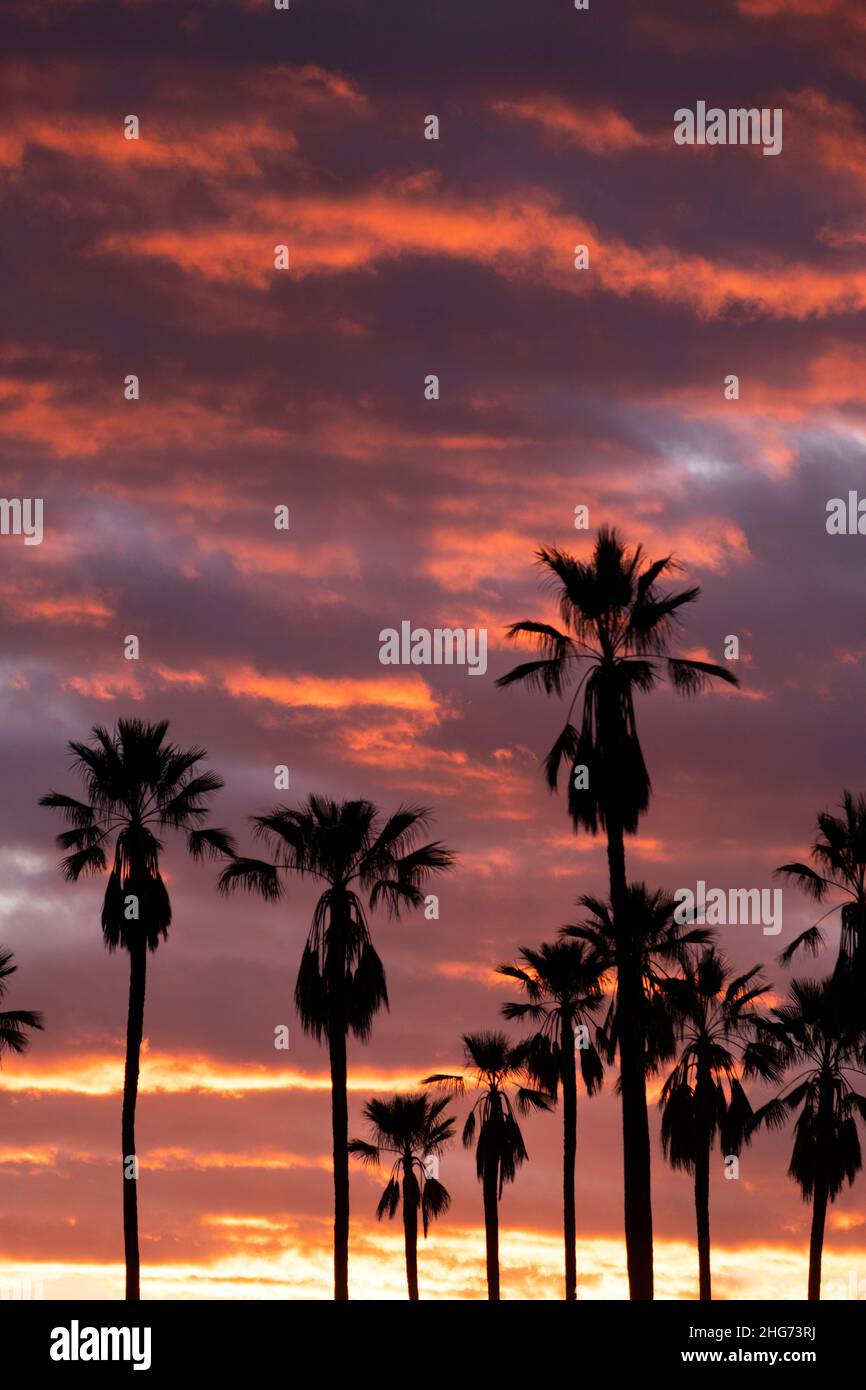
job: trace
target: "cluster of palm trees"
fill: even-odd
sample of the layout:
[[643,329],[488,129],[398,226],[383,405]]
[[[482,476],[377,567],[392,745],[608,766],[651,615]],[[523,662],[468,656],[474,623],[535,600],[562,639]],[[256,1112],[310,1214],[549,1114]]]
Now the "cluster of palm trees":
[[[418,1298],[417,1238],[450,1204],[437,1164],[456,1129],[449,1098],[473,1092],[462,1143],[474,1148],[484,1210],[489,1298],[499,1299],[499,1202],[528,1156],[518,1117],[562,1105],[565,1298],[577,1298],[575,1182],[578,1076],[588,1097],[602,1088],[605,1067],[617,1062],[622,1115],[625,1236],[630,1298],[653,1298],[653,1241],[648,1080],[674,1064],[661,1089],[662,1147],[671,1164],[693,1176],[701,1299],[711,1297],[709,1183],[713,1147],[735,1156],[760,1128],[795,1122],[790,1174],[813,1207],[808,1296],[818,1298],[826,1208],[862,1166],[856,1120],[866,1118],[866,1102],[851,1081],[866,1064],[866,799],[845,792],[841,817],[823,813],[810,865],[795,862],[779,869],[821,904],[842,894],[840,954],[825,980],[794,980],[786,1000],[769,1008],[760,965],[736,977],[706,925],[678,922],[671,896],[627,879],[625,845],[650,805],[651,787],[636,725],[636,695],[650,693],[664,676],[685,696],[737,678],[724,667],[671,654],[671,638],[682,609],[698,599],[698,588],[662,592],[658,582],[676,568],[670,556],[653,562],[602,528],[589,561],[545,548],[536,557],[558,600],[560,625],[526,620],[512,625],[509,635],[535,643],[539,654],[499,680],[570,698],[565,724],[544,764],[552,791],[567,769],[567,808],[575,829],[606,837],[610,898],[581,897],[582,920],[499,970],[520,987],[520,1000],[504,1005],[505,1018],[530,1028],[517,1039],[498,1031],[465,1034],[463,1070],[426,1077],[417,1092],[367,1103],[368,1139],[349,1139],[347,1093],[348,1039],[365,1042],[388,997],[384,967],[372,941],[369,918],[380,907],[393,917],[422,905],[428,879],[451,868],[456,856],[439,841],[422,842],[430,812],[406,805],[386,817],[368,800],[338,802],[314,794],[298,809],[282,805],[250,819],[268,857],[242,856],[228,831],[209,824],[211,798],[222,779],[201,766],[207,752],[169,743],[167,724],[120,719],[112,732],[96,726],[89,741],[69,745],[86,800],[51,791],[41,803],[60,811],[69,826],[59,837],[65,878],[107,874],[101,919],[105,945],[129,953],[130,985],[122,1118],[123,1208],[127,1300],[140,1298],[135,1119],[148,956],[167,935],[172,908],[159,863],[166,833],[182,832],[190,855],[221,860],[219,891],[246,890],[278,903],[292,878],[317,880],[318,893],[294,991],[303,1029],[329,1048],[334,1194],[334,1297],[348,1299],[350,1155],[370,1165],[391,1163],[377,1215],[403,1216],[409,1297]],[[0,1014],[0,1045],[20,1052],[37,1014]],[[820,921],[789,946],[782,961],[824,946]],[[771,1100],[753,1110],[743,1083],[753,1078],[779,1088]],[[0,958],[0,994],[12,967]]]
[[[790,1174],[812,1205],[808,1298],[819,1299],[826,1207],[862,1167],[856,1119],[866,1119],[866,1100],[851,1084],[866,1062],[862,991],[854,961],[843,953],[826,981],[794,980],[786,1000],[762,1012],[770,987],[758,966],[735,976],[707,928],[684,929],[675,922],[675,901],[632,884],[629,915],[642,966],[646,1076],[651,1077],[673,1062],[660,1090],[662,1150],[674,1169],[686,1170],[693,1178],[700,1300],[712,1299],[710,1248],[710,1164],[717,1141],[729,1162],[763,1127],[779,1128],[796,1116]],[[614,929],[610,907],[585,896],[580,902],[589,914],[580,925],[563,927],[558,942],[520,950],[520,963],[500,965],[498,972],[521,983],[523,1000],[502,1005],[505,1018],[533,1024],[532,1035],[516,1041],[501,1032],[464,1035],[464,1072],[429,1076],[423,1082],[463,1096],[467,1088],[478,1093],[462,1131],[465,1147],[476,1143],[476,1167],[483,1194],[488,1298],[500,1299],[498,1203],[528,1155],[516,1113],[553,1109],[562,1087],[565,1300],[577,1298],[575,1189],[578,1075],[589,1098],[601,1090],[605,1066],[614,1062],[619,1046],[621,1001],[616,981]],[[407,1125],[406,1098],[373,1101],[365,1113],[380,1135],[390,1133],[395,1153],[439,1156],[453,1134],[454,1119],[435,1102],[436,1136],[427,1129],[428,1099],[422,1093],[408,1098],[414,1123]],[[417,1193],[414,1215],[403,1200],[410,1298],[417,1298]],[[755,1111],[743,1083],[754,1078],[777,1086],[777,1094]],[[392,1176],[376,1214],[394,1216],[400,1204]],[[377,1162],[382,1139],[372,1146],[355,1140],[349,1147],[367,1161]],[[434,1216],[447,1209],[450,1195],[437,1183]],[[866,827],[866,801],[859,808],[860,823]]]
[[[641,1300],[653,1298],[653,1245],[647,1079],[683,1048],[662,1093],[664,1147],[673,1164],[694,1173],[701,1297],[710,1297],[708,1188],[710,1150],[717,1135],[734,1152],[762,1125],[777,1126],[798,1111],[790,1173],[813,1206],[808,1297],[820,1297],[820,1264],[826,1207],[862,1165],[855,1116],[866,1118],[866,1102],[849,1081],[866,1063],[866,799],[844,792],[842,817],[820,814],[812,864],[786,864],[779,870],[822,903],[834,889],[844,893],[841,940],[834,972],[823,981],[793,981],[787,1001],[762,1016],[754,1006],[770,987],[759,978],[759,967],[733,980],[706,926],[679,927],[670,897],[626,878],[625,842],[649,807],[651,787],[636,724],[635,695],[650,693],[665,673],[678,693],[693,696],[718,680],[736,686],[737,678],[724,666],[671,655],[671,636],[683,609],[699,597],[699,588],[661,591],[658,582],[677,568],[671,556],[649,562],[640,546],[628,550],[614,530],[600,529],[590,561],[581,561],[555,548],[539,549],[536,558],[558,601],[560,625],[527,620],[513,624],[508,635],[533,641],[540,655],[500,678],[499,686],[521,683],[558,697],[572,692],[565,723],[545,762],[548,785],[555,791],[564,764],[569,770],[567,801],[574,828],[606,835],[610,902],[582,898],[591,920],[565,932],[587,943],[615,973],[615,994],[599,1039],[609,1059],[618,1054],[622,1114],[625,1231],[630,1297]],[[740,1078],[754,1076],[776,1083],[795,1064],[803,1070],[774,1100],[753,1114]],[[818,923],[793,941],[780,960],[787,965],[801,949],[817,954],[825,941]]]

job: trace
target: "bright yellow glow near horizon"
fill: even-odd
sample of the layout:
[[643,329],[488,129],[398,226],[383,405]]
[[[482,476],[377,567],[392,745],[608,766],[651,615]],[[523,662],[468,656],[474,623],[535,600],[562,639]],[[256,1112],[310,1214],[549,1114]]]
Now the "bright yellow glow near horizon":
[[[327,1300],[331,1295],[332,1270],[328,1220],[310,1224],[321,1229],[321,1240],[301,1240],[296,1221],[216,1213],[202,1219],[204,1225],[217,1228],[239,1247],[205,1264],[183,1263],[149,1266],[143,1250],[142,1295],[145,1300]],[[762,1244],[737,1248],[717,1247],[713,1252],[714,1296],[720,1300],[802,1300],[806,1288],[807,1251]],[[483,1227],[442,1228],[418,1242],[421,1298],[436,1300],[485,1299]],[[0,1266],[0,1286],[9,1292],[3,1296],[54,1299],[122,1299],[123,1265],[55,1262],[7,1262]],[[561,1298],[562,1272],[561,1238],[556,1234],[503,1228],[501,1235],[502,1298],[516,1300],[556,1300]],[[354,1299],[396,1301],[407,1298],[400,1222],[382,1226],[360,1225],[353,1231],[350,1258],[350,1293]],[[589,1300],[623,1300],[628,1296],[622,1240],[601,1237],[578,1241],[579,1297]],[[657,1240],[655,1250],[657,1299],[693,1301],[697,1293],[696,1251],[689,1242]],[[839,1253],[824,1251],[823,1298],[830,1300],[866,1299],[866,1249]]]
[[[248,1092],[292,1091],[329,1092],[331,1083],[328,1072],[312,1073],[279,1066],[232,1065],[202,1056],[179,1056],[145,1051],[142,1058],[139,1093],[207,1092],[224,1095],[238,1095]],[[81,1055],[72,1064],[66,1059],[35,1061],[27,1058],[12,1071],[0,1072],[0,1091],[19,1093],[74,1094],[89,1096],[121,1095],[123,1082],[122,1054]],[[425,1073],[423,1067],[411,1071],[373,1071],[362,1067],[353,1068],[348,1077],[348,1091],[362,1093],[384,1090],[403,1092],[419,1088],[420,1077],[437,1069],[432,1064]]]

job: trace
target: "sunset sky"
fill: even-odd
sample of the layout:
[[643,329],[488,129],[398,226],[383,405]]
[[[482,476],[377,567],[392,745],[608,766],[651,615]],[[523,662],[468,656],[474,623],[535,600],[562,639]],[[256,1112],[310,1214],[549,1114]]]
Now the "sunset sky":
[[[493,684],[519,658],[503,634],[510,621],[556,616],[531,561],[539,543],[587,554],[602,522],[656,556],[673,552],[703,593],[679,639],[681,652],[720,662],[726,635],[739,635],[741,686],[685,702],[663,689],[638,709],[654,801],[627,853],[630,877],[658,886],[772,887],[774,866],[807,855],[816,813],[865,788],[866,604],[863,537],[826,534],[826,502],[866,484],[866,117],[866,10],[854,0],[594,0],[586,13],[567,0],[293,0],[287,14],[267,0],[0,0],[2,222],[0,358],[2,496],[44,498],[44,543],[0,535],[0,687],[3,709],[0,943],[16,953],[8,1007],[43,1009],[47,1028],[0,1072],[0,1280],[35,1280],[48,1298],[123,1294],[119,1151],[128,961],[102,948],[99,881],[65,885],[57,870],[56,817],[36,804],[50,786],[78,795],[65,744],[120,716],[169,719],[177,743],[201,743],[226,783],[213,812],[253,852],[247,817],[274,804],[274,765],[290,767],[292,803],[310,794],[427,804],[459,864],[439,884],[441,919],[372,920],[393,1003],[366,1048],[350,1042],[350,1133],[363,1135],[363,1102],[460,1066],[462,1032],[495,1027],[512,992],[494,968],[577,918],[580,893],[607,894],[604,842],[576,835],[538,769],[565,715],[557,700]],[[191,865],[178,838],[165,846],[174,925],[149,967],[138,1134],[143,1298],[329,1298],[331,1293],[328,1055],[300,1031],[291,996],[316,890],[297,884],[281,905],[216,895],[214,864]],[[791,1132],[757,1138],[730,1182],[715,1155],[711,1195],[717,1297],[803,1298],[810,1213],[786,1174]],[[561,1297],[561,1114],[526,1121],[530,1161],[501,1203],[503,1297]],[[609,1073],[602,1096],[578,1104],[578,1279],[583,1298],[625,1298],[619,1102]],[[419,1247],[421,1297],[485,1297],[483,1227],[473,1159],[456,1144],[441,1164],[453,1209]],[[694,1299],[698,1279],[690,1179],[664,1164],[652,1105],[657,1296]],[[405,1298],[400,1224],[374,1220],[380,1181],[353,1165],[350,1283],[354,1297]],[[674,144],[674,111],[697,103],[783,109],[784,151]],[[489,670],[381,666],[378,632],[401,624],[487,628]],[[866,1176],[830,1210],[824,1260],[825,1295],[866,1288]],[[743,970],[762,961],[781,994],[790,978],[774,957],[814,916],[796,888],[785,888],[783,933],[723,928],[722,947]],[[141,660],[123,659],[125,635],[139,635]],[[289,1025],[291,1049],[273,1050],[276,1025]],[[275,245],[289,245],[290,269],[274,270]],[[128,374],[140,377],[141,400],[123,399]],[[577,505],[589,506],[591,531],[574,530]],[[126,115],[139,116],[140,140],[123,139]],[[274,530],[276,506],[290,507],[290,531]],[[740,376],[740,400],[724,399],[728,374]],[[439,141],[423,138],[428,114],[440,118]],[[430,373],[440,377],[440,400],[423,398]],[[579,243],[590,247],[589,269],[573,268]]]

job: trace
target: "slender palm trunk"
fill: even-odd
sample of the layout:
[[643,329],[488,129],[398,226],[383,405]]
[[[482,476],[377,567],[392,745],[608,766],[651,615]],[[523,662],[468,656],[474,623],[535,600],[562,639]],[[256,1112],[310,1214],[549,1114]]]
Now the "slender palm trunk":
[[411,1158],[404,1159],[403,1164],[402,1204],[408,1291],[409,1301],[419,1301],[417,1253],[418,1224],[417,1187],[411,1165]]
[[696,1157],[694,1186],[699,1272],[699,1300],[712,1300],[711,1283],[709,1195],[710,1161],[710,1146],[708,1142],[701,1145],[700,1153]]
[[331,1086],[334,1198],[334,1298],[338,1301],[348,1300],[349,1206],[348,1108],[347,1095],[347,1059],[345,1015],[342,1007],[336,1006],[331,1011],[328,1034]]
[[630,1295],[631,1300],[651,1300],[653,1296],[653,1240],[651,1190],[651,1156],[646,1091],[643,982],[639,955],[630,942],[627,915],[627,886],[622,824],[617,812],[608,809],[606,816],[611,899],[615,932],[618,999],[618,1022],[622,1108],[625,1234]]
[[824,1234],[828,1199],[828,1188],[825,1180],[820,1179],[816,1182],[813,1194],[808,1281],[808,1301],[819,1301],[821,1296],[822,1260]]
[[575,1187],[577,1112],[577,1092],[575,1062],[574,1030],[572,1019],[563,1013],[561,1020],[560,1048],[562,1060],[563,1112],[563,1210],[565,1273],[565,1301],[575,1301],[577,1297]]
[[500,1300],[498,1204],[498,1162],[490,1162],[485,1169],[483,1180],[483,1196],[485,1227],[488,1300]]
[[130,949],[130,977],[122,1118],[123,1227],[126,1274],[126,1301],[140,1301],[140,1265],[138,1231],[137,1186],[137,1169],[135,1125],[146,984],[146,942],[143,933]]
[[833,1148],[833,1130],[834,1084],[832,1074],[829,1068],[827,1050],[825,1046],[819,1089],[818,1113],[816,1119],[817,1140],[816,1169],[812,1200],[812,1216],[810,1241],[807,1301],[819,1301],[821,1294],[822,1260],[824,1235],[829,1193],[826,1156]]

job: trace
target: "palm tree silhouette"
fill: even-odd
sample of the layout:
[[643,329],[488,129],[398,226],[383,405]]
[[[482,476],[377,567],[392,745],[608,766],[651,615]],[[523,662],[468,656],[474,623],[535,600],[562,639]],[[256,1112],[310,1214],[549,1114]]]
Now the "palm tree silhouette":
[[120,946],[130,953],[130,981],[122,1115],[123,1215],[127,1301],[140,1300],[135,1121],[145,998],[147,950],[156,951],[159,941],[166,938],[172,918],[170,899],[160,872],[161,833],[167,830],[185,831],[191,857],[232,853],[232,839],[224,829],[201,827],[208,814],[207,798],[224,784],[212,771],[198,772],[195,766],[208,755],[202,747],[183,749],[165,741],[169,722],[150,723],[120,718],[113,733],[94,725],[90,743],[69,742],[75,769],[84,779],[87,803],[53,791],[40,799],[40,804],[60,810],[72,828],[58,835],[57,842],[66,853],[60,866],[67,881],[75,882],[83,875],[104,873],[113,839],[113,858],[102,905],[101,920],[104,942],[110,953]]
[[[42,1030],[44,1026],[42,1012],[26,1010],[0,1010],[0,1062],[4,1052],[22,1054],[32,1041],[25,1030],[29,1029]],[[0,1004],[5,997],[11,976],[17,972],[18,966],[14,964],[14,954],[11,950],[0,949]]]
[[[632,1080],[631,1104],[642,1111],[648,1132],[646,1080],[676,1053],[676,1021],[669,1002],[661,986],[674,969],[682,965],[687,947],[708,941],[713,933],[706,927],[685,927],[676,921],[676,901],[659,890],[652,892],[640,881],[628,886],[619,922],[626,921],[625,932],[617,925],[612,905],[586,894],[577,901],[590,914],[581,924],[562,928],[561,936],[583,940],[601,957],[614,958],[617,980],[603,1028],[597,1034],[608,1062],[613,1063],[618,1050],[620,1062],[620,1089],[625,1110],[625,1094],[622,1082],[623,1053],[626,1042],[637,1049],[638,1072]],[[630,1293],[633,1298],[637,1296],[629,1264]],[[646,1288],[645,1282],[637,1282],[638,1289]]]
[[753,1006],[770,987],[759,975],[760,965],[735,978],[726,960],[711,946],[691,954],[683,963],[682,975],[659,981],[659,987],[668,999],[677,1018],[682,1046],[675,1067],[664,1083],[659,1102],[662,1113],[661,1135],[663,1150],[673,1168],[693,1174],[699,1266],[699,1299],[712,1299],[711,1280],[709,1199],[711,1151],[718,1135],[725,1154],[738,1154],[752,1118],[752,1108],[739,1077],[758,1076],[771,1082],[781,1079],[775,1047],[755,1035],[758,1018]]
[[840,912],[841,932],[838,961],[840,965],[855,963],[861,971],[866,968],[866,797],[844,790],[841,806],[842,817],[825,812],[817,816],[818,834],[810,854],[815,868],[800,862],[793,862],[779,867],[775,872],[797,883],[816,903],[823,904],[832,888],[846,895],[846,902],[833,904],[815,924],[799,935],[779,956],[780,963],[789,964],[801,950],[816,956],[826,943],[819,923],[836,910]]
[[514,1088],[518,1112],[525,1114],[532,1110],[551,1110],[551,1100],[544,1093],[524,1083],[529,1079],[526,1066],[528,1048],[526,1044],[512,1045],[506,1035],[495,1031],[463,1035],[465,1065],[470,1069],[470,1078],[457,1074],[436,1074],[423,1079],[421,1084],[441,1086],[457,1094],[463,1095],[468,1087],[480,1090],[480,1095],[471,1108],[463,1129],[462,1140],[464,1147],[471,1148],[477,1129],[476,1170],[482,1189],[485,1226],[488,1299],[500,1300],[499,1241],[498,1206],[505,1184],[515,1181],[517,1169],[529,1158],[508,1091]]
[[[568,806],[575,829],[606,833],[611,905],[618,932],[615,946],[620,997],[620,1078],[622,1098],[625,1229],[631,1298],[653,1298],[653,1261],[649,1126],[646,1108],[640,1029],[640,980],[629,968],[627,905],[629,901],[623,837],[636,832],[641,815],[648,809],[651,787],[637,731],[634,693],[650,693],[661,679],[661,661],[675,689],[685,695],[696,694],[716,678],[736,686],[737,677],[716,664],[668,655],[672,628],[682,608],[699,598],[697,586],[672,593],[660,592],[656,581],[678,568],[670,556],[649,563],[641,546],[628,550],[613,529],[601,527],[589,562],[583,562],[556,548],[541,548],[535,558],[558,595],[563,630],[547,623],[527,620],[511,625],[509,638],[530,638],[542,653],[541,658],[520,665],[496,682],[502,687],[518,681],[557,697],[576,684],[565,724],[545,762],[548,785],[555,790],[562,762],[569,763]],[[572,723],[572,712],[582,696],[580,727]]]
[[348,1149],[370,1167],[378,1167],[384,1155],[394,1156],[390,1174],[377,1208],[378,1220],[386,1214],[393,1219],[402,1201],[405,1252],[409,1300],[419,1300],[417,1249],[419,1210],[425,1239],[431,1222],[444,1213],[450,1204],[450,1194],[429,1169],[429,1159],[438,1160],[454,1133],[454,1116],[443,1114],[448,1104],[447,1098],[432,1100],[421,1092],[402,1096],[396,1095],[390,1100],[373,1099],[363,1108],[373,1139],[372,1143],[357,1139],[349,1141]]
[[418,831],[429,822],[430,812],[421,807],[401,807],[383,823],[374,804],[362,800],[338,802],[314,794],[298,809],[277,805],[267,815],[251,817],[256,834],[267,842],[275,855],[274,862],[236,856],[219,877],[220,890],[228,893],[240,887],[277,901],[284,893],[283,875],[315,878],[326,885],[316,903],[296,982],[295,1001],[305,1032],[328,1043],[331,1081],[334,1197],[334,1298],[348,1300],[349,1184],[347,1070],[347,1038],[350,1031],[364,1043],[369,1040],[375,1015],[388,1001],[384,968],[370,938],[363,898],[372,912],[382,903],[391,917],[399,917],[403,908],[423,905],[421,888],[430,874],[450,869],[455,856],[439,842],[417,846]]
[[796,1113],[793,1148],[788,1173],[799,1185],[804,1200],[812,1204],[807,1300],[820,1300],[822,1255],[827,1208],[847,1182],[851,1185],[863,1162],[855,1117],[866,1119],[866,1098],[854,1090],[847,1076],[861,1073],[866,1061],[866,1045],[860,1000],[852,997],[850,979],[840,975],[820,980],[794,980],[785,1003],[772,1009],[762,1028],[767,1041],[778,1048],[783,1065],[799,1069],[791,1082],[755,1113],[750,1132],[761,1126],[779,1130]]
[[603,1063],[596,1046],[589,1040],[611,961],[609,955],[601,955],[582,941],[560,941],[535,948],[520,948],[523,966],[503,964],[498,972],[520,982],[527,1002],[505,1002],[501,1012],[508,1020],[524,1020],[539,1026],[529,1042],[526,1067],[539,1084],[556,1101],[561,1083],[563,1098],[563,1216],[565,1255],[565,1300],[572,1301],[577,1298],[575,1184],[577,1128],[576,1029],[582,1030],[579,1054],[581,1074],[587,1095],[592,1096],[602,1087]]

